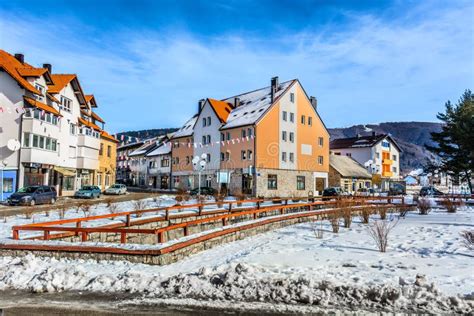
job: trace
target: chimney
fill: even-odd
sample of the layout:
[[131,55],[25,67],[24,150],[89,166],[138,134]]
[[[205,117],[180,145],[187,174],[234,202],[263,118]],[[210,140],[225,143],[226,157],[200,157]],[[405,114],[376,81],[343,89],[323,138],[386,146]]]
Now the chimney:
[[376,136],[376,132],[374,131],[372,131],[372,136],[375,137]]
[[198,106],[198,113],[200,113],[205,103],[205,99],[201,99],[200,101],[199,99]]
[[51,75],[52,71],[52,65],[48,63],[44,63],[46,64],[43,64],[43,68],[46,68]]
[[14,56],[17,60],[23,64],[24,62],[24,55],[20,53],[16,53]]
[[239,97],[235,97],[234,102],[234,108],[238,108],[236,107],[240,106],[240,104],[241,102]]
[[275,97],[277,90],[278,92],[279,86],[279,77],[277,76],[271,78],[271,101],[273,104]]
[[313,107],[316,112],[317,110],[317,101],[316,97],[312,96],[311,95],[310,100],[311,104]]

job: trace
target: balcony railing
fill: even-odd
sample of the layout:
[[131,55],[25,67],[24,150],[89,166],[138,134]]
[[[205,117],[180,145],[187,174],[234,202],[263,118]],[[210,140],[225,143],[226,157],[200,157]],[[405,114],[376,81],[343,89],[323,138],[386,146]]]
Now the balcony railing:
[[385,177],[393,177],[393,172],[388,171],[384,171],[383,173],[382,171],[382,176]]
[[394,161],[390,159],[383,159],[383,162],[381,163],[388,165],[394,164],[393,163]]

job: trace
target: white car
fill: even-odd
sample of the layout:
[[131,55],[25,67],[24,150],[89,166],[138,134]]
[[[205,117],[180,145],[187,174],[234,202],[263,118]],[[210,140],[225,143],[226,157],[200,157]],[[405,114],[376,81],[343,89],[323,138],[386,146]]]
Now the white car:
[[127,187],[123,184],[115,184],[106,189],[104,193],[107,194],[112,194],[117,195],[126,194],[127,190]]

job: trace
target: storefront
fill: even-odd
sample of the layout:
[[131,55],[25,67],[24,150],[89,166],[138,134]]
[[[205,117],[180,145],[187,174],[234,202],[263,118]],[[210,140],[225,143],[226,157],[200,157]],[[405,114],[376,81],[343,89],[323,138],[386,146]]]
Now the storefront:
[[93,185],[93,170],[83,169],[77,169],[77,184],[78,189],[84,186],[89,185]]
[[49,165],[34,163],[23,163],[24,173],[24,179],[23,186],[47,185],[47,183],[51,166]]
[[76,174],[76,169],[55,166],[50,174],[50,178],[49,182],[51,186],[55,186],[57,192],[59,196],[66,196],[74,194],[74,185]]
[[16,185],[17,170],[0,170],[1,175],[0,180],[0,186],[1,184],[0,191],[1,195],[0,196],[0,201],[4,201],[12,194],[16,191],[16,189],[17,183]]

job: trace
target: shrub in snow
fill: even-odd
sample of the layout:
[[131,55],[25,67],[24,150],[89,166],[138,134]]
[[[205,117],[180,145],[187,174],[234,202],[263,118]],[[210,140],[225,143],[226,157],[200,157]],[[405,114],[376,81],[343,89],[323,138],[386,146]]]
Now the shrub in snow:
[[467,249],[474,250],[474,231],[466,231],[468,230],[461,232],[460,234],[463,239],[463,243]]
[[317,219],[313,219],[311,227],[316,238],[318,239],[322,239],[323,237],[323,230],[322,221]]
[[146,206],[146,202],[143,200],[135,200],[133,206],[134,206],[134,210],[136,213],[136,217],[140,217],[142,216],[142,212],[139,211],[144,210]]
[[444,207],[447,211],[449,213],[455,213],[457,210],[460,205],[461,207],[462,200],[456,201],[455,199],[447,197],[445,197],[439,202],[443,208]]
[[417,204],[420,216],[421,215],[426,215],[430,212],[431,208],[431,203],[430,199],[426,198],[419,198]]
[[328,220],[330,221],[333,232],[333,233],[337,233],[339,232],[339,228],[341,215],[339,210],[335,210],[335,211],[328,214]]
[[368,207],[363,207],[359,212],[362,223],[367,224],[369,223],[369,219],[371,214],[372,214],[372,209]]
[[[116,203],[110,203],[112,204],[108,205],[108,210],[110,214],[114,214],[118,213],[118,204]],[[112,220],[116,219],[114,218],[116,217],[112,217]]]
[[84,203],[80,205],[80,211],[82,211],[82,212],[84,216],[84,217],[88,217],[90,214],[91,205],[87,203]]
[[28,208],[27,208],[24,213],[26,219],[31,219],[32,217],[33,211]]
[[62,204],[58,210],[58,215],[60,219],[64,219],[65,217],[65,215],[67,208],[66,204]]
[[351,200],[345,198],[341,198],[336,201],[336,206],[340,211],[340,215],[342,216],[345,228],[349,228],[351,226],[352,220],[352,210],[353,204]]
[[388,241],[389,234],[396,225],[398,221],[393,219],[391,220],[377,220],[369,226],[369,233],[373,240],[375,241],[376,245],[380,252],[386,252]]
[[386,220],[387,216],[387,209],[385,208],[380,208],[378,211],[381,220]]

